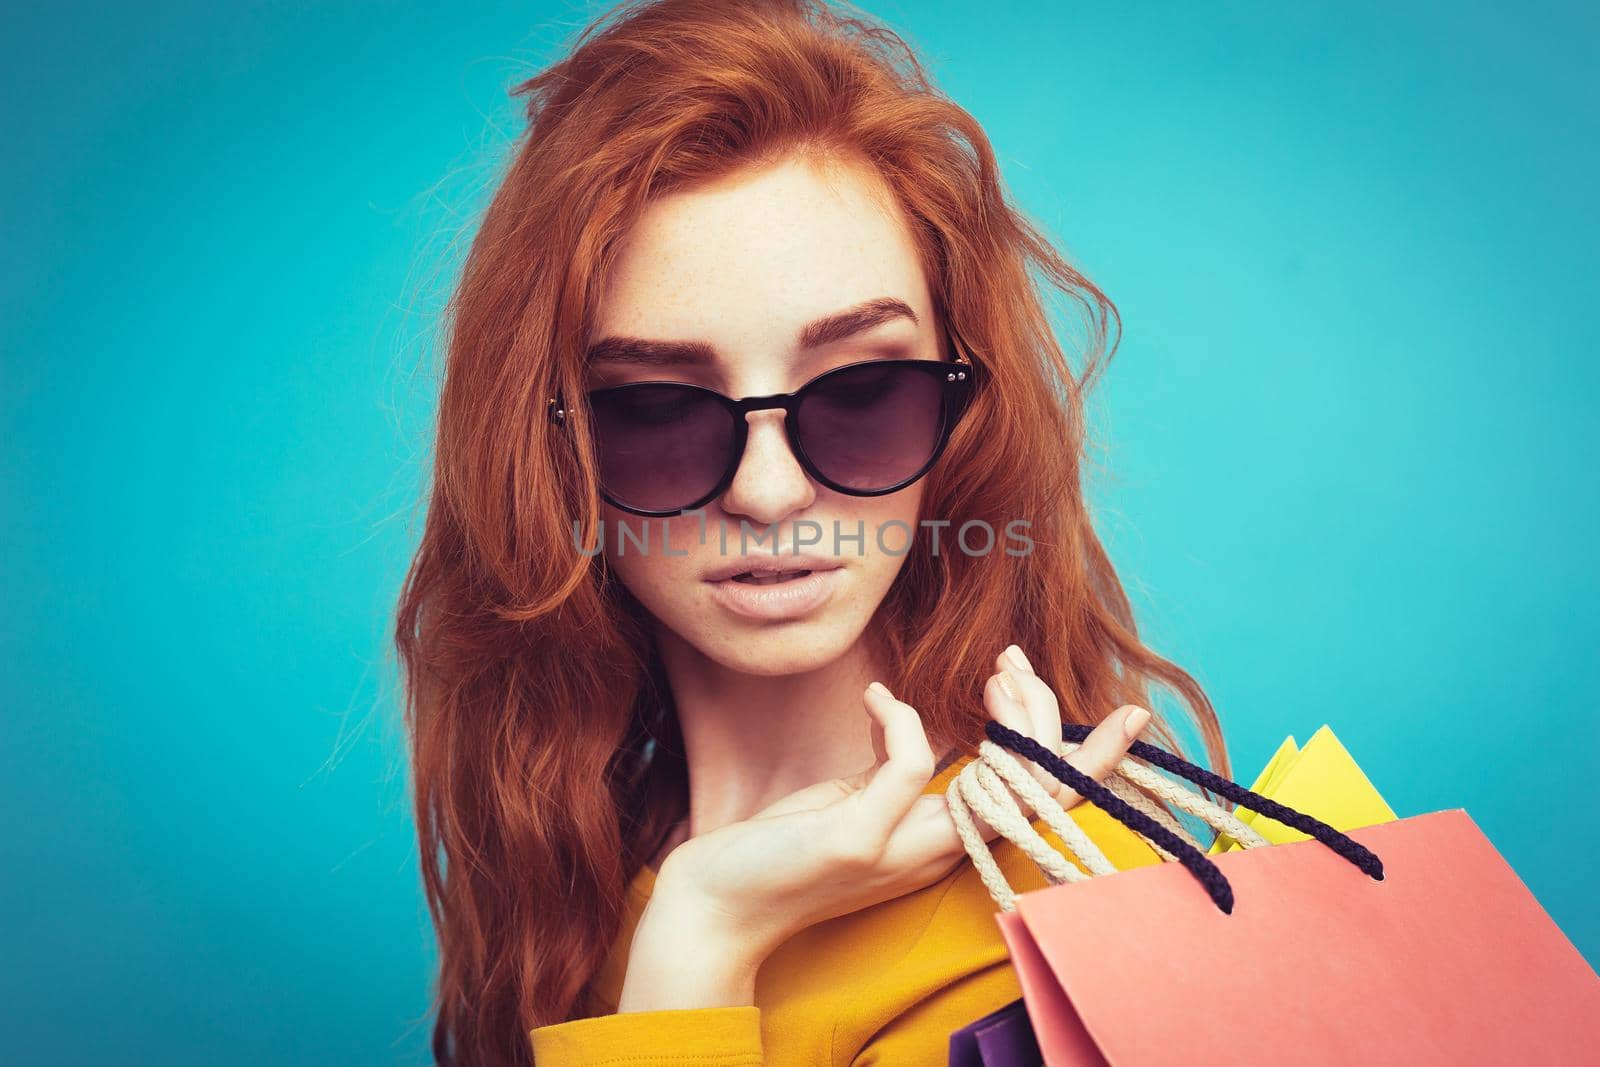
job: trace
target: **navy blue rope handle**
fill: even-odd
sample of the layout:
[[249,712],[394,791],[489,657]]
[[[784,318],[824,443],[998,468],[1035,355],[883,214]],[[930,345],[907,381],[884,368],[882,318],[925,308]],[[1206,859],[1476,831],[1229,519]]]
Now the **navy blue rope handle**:
[[[1238,805],[1291,827],[1319,841],[1346,859],[1375,880],[1383,880],[1383,865],[1378,856],[1343,833],[1315,818],[1281,804],[1146,742],[1134,741],[1130,748],[1130,754],[1186,779],[1232,801]],[[1083,743],[1093,728],[1076,724],[1063,724],[1063,740]]]
[[1127,803],[1092,778],[1077,769],[1033,739],[1010,729],[991,719],[985,725],[990,740],[1041,765],[1080,794],[1132,829],[1159,845],[1174,857],[1200,881],[1217,907],[1225,913],[1232,914],[1234,899],[1231,885],[1216,865],[1196,848]]

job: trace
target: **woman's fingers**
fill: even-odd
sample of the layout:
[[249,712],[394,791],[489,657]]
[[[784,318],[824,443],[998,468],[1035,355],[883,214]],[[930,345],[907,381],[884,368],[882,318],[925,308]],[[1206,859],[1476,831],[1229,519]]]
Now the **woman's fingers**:
[[777,800],[752,815],[751,819],[769,818],[801,811],[813,811],[837,802],[853,794],[856,790],[853,780],[859,777],[863,782],[866,771],[861,774],[848,779],[835,778],[804,787]]
[[[874,767],[880,765],[889,758],[886,742],[885,731],[882,721],[873,716],[869,733],[874,754]],[[883,692],[889,692],[885,686]]]
[[[1103,781],[1127,755],[1129,749],[1151,718],[1150,711],[1135,705],[1124,705],[1100,722],[1090,733],[1082,744],[1064,757],[1065,761],[1097,782]],[[1081,794],[1062,783],[1056,796],[1063,807],[1070,808],[1082,800]]]
[[[997,657],[996,664],[1002,671],[992,682],[997,688],[1020,691],[1021,700],[1012,703],[1008,716],[1015,721],[1004,723],[1031,737],[1053,752],[1059,752],[1062,746],[1059,702],[1052,688],[1035,673],[1022,650],[1013,644]],[[1127,704],[1118,709],[1099,724],[1082,745],[1065,758],[1070,764],[1100,782],[1116,768],[1151,716],[1146,709]],[[1072,807],[1082,799],[1077,792],[1031,760],[1023,762],[1063,807]],[[1027,721],[1028,726],[1015,725]]]
[[[1059,752],[1061,747],[1061,726],[1059,706],[1053,690],[1033,672],[1031,664],[1018,646],[1012,644],[995,659],[997,673],[990,678],[984,693],[985,704],[994,720],[1037,741],[1052,752]],[[1058,796],[1063,787],[1060,781],[1030,760],[1023,764],[1051,796]]]
[[996,662],[1006,664],[1006,675],[1012,686],[1020,692],[1020,700],[1038,732],[1033,736],[1053,752],[1059,752],[1062,745],[1061,720],[1058,698],[1051,687],[1037,675],[1021,648],[1014,644],[1004,651]]
[[936,761],[917,710],[896,699],[882,683],[875,682],[865,691],[864,702],[877,730],[881,730],[884,759],[857,795],[865,824],[859,829],[880,845],[885,841],[931,780]]

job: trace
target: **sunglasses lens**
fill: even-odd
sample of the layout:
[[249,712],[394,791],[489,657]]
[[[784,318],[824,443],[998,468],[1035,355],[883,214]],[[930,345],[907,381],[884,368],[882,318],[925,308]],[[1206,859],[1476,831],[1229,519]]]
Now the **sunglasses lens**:
[[[797,412],[797,430],[801,444],[813,464],[830,480],[846,489],[862,491],[884,490],[912,478],[924,469],[938,448],[944,417],[942,374],[912,366],[870,363],[832,373],[816,381],[806,392]],[[931,367],[947,368],[948,364],[930,362]]]
[[723,475],[737,430],[731,413],[714,398],[699,390],[669,384],[628,386],[590,394],[602,486],[614,500],[643,511],[670,511],[685,507],[708,495]]

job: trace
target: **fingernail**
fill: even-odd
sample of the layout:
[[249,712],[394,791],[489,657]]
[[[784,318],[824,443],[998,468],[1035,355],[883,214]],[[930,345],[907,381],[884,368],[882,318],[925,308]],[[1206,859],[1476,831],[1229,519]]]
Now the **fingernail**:
[[1136,738],[1151,717],[1151,712],[1141,707],[1135,707],[1127,713],[1122,724],[1126,738]]
[[1011,700],[1020,705],[1022,701],[1020,695],[1020,689],[1008,672],[1002,672],[997,675],[998,685]]
[[1012,644],[1006,649],[1005,657],[1015,668],[1033,673],[1032,665],[1017,644]]
[[882,695],[892,697],[892,693],[880,681],[873,681],[868,687],[869,690],[873,690]]

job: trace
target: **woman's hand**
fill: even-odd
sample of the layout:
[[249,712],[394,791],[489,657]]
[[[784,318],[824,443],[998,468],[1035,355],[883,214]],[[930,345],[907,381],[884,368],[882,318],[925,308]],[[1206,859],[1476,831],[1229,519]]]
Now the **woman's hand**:
[[[965,853],[942,794],[923,795],[936,763],[917,711],[874,682],[863,697],[873,724],[874,764],[856,775],[822,782],[790,794],[749,818],[691,838],[667,854],[635,935],[618,1011],[752,1004],[755,969],[781,942],[808,926],[922,888],[946,874]],[[985,706],[994,719],[1059,751],[1062,730],[1057,699],[1013,644],[998,660],[984,692]],[[1099,781],[1117,765],[1150,716],[1147,711],[1129,706],[1112,713],[1066,760]],[[1042,769],[1034,768],[1043,785],[1065,807],[1076,805],[1080,797]],[[998,833],[978,818],[978,829],[991,841]]]

